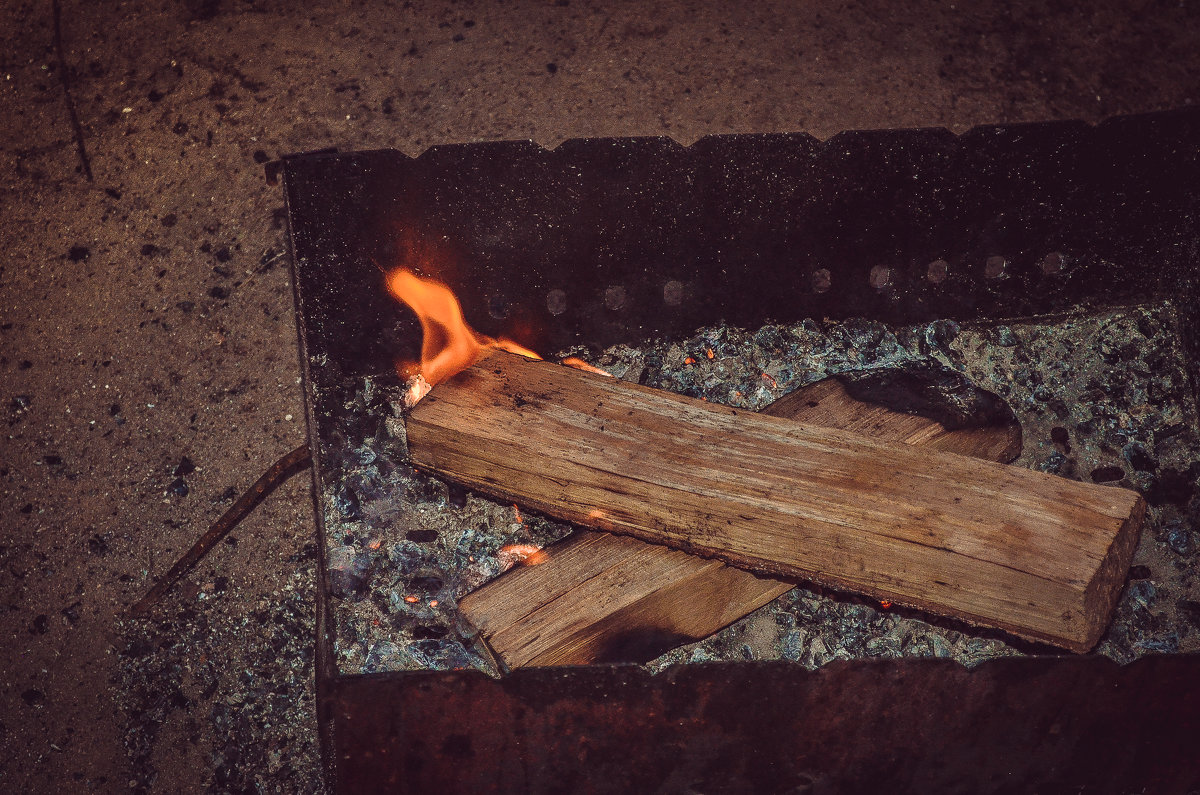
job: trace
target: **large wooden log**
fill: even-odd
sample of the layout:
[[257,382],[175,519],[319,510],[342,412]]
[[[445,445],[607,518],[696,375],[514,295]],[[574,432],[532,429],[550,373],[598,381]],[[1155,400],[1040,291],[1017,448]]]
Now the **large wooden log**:
[[1138,537],[1145,506],[1139,495],[1128,490],[1082,483],[940,451],[929,451],[700,401],[494,350],[428,395],[405,418],[412,462],[470,487],[582,525],[637,537],[768,574],[806,579],[1084,652],[1094,645],[1106,625]]
[[[599,662],[644,662],[680,644],[707,637],[790,590],[794,584],[626,536],[581,530],[542,551],[535,565],[518,566],[459,600],[459,616],[475,629],[506,667],[589,664]],[[1021,432],[1016,420],[950,430],[935,420],[853,398],[836,378],[829,378],[789,393],[762,410],[769,415],[871,435],[875,439],[945,450],[1001,462],[1009,462],[1021,452]]]

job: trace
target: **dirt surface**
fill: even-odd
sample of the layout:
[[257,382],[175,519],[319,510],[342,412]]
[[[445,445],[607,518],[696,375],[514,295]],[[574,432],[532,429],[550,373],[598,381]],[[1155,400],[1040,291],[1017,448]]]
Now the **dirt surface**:
[[807,131],[823,138],[849,128],[945,126],[957,132],[982,123],[1081,118],[1181,107],[1200,101],[1200,5],[1191,1],[1089,4],[1082,12],[1063,4],[743,3],[596,4],[573,0],[505,3],[293,3],[202,0],[84,4],[7,2],[0,11],[0,410],[6,424],[0,455],[0,588],[6,605],[0,688],[0,788],[6,791],[318,791],[308,639],[311,620],[313,510],[307,480],[297,477],[240,526],[145,622],[116,619],[270,463],[305,439],[280,187],[265,182],[262,163],[296,151],[393,147],[414,155],[434,143],[530,138],[549,146],[578,135],[669,135],[686,144],[709,133]]

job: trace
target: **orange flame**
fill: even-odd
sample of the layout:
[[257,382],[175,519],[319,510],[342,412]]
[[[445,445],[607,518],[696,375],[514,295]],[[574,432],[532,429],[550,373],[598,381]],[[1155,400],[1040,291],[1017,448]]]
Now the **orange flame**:
[[465,322],[459,302],[451,291],[443,285],[433,281],[419,278],[407,269],[397,268],[387,275],[387,287],[393,296],[411,308],[417,314],[423,333],[420,373],[431,386],[441,382],[476,362],[484,348],[478,336]]
[[421,323],[423,334],[421,360],[417,377],[412,377],[409,365],[397,364],[398,374],[410,381],[409,404],[415,404],[433,387],[474,364],[486,348],[497,348],[533,359],[542,359],[538,354],[510,340],[490,338],[475,331],[466,323],[459,301],[448,287],[435,281],[418,277],[406,268],[396,268],[387,275],[387,288],[392,295],[413,310]]
[[614,377],[609,373],[602,369],[589,364],[580,358],[572,356],[563,359],[560,363],[566,366],[583,371],[592,373],[607,377]]
[[[537,353],[508,339],[492,339],[473,330],[466,322],[459,302],[451,290],[439,282],[418,277],[406,268],[396,268],[386,275],[387,288],[393,296],[414,311],[420,321],[423,333],[421,360],[416,375],[409,364],[397,363],[397,372],[410,383],[408,405],[414,405],[433,387],[474,364],[488,348],[496,348],[536,360],[543,359]],[[575,357],[563,360],[564,365],[607,376],[611,375]]]

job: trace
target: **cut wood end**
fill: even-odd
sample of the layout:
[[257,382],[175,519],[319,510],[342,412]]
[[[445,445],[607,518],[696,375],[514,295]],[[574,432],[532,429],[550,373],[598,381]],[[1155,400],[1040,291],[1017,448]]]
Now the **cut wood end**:
[[1085,592],[1083,603],[1084,626],[1087,630],[1078,644],[1069,648],[1078,653],[1087,653],[1097,645],[1107,630],[1118,600],[1128,576],[1134,553],[1139,541],[1148,505],[1141,495],[1131,491],[1119,489],[1131,501],[1128,516],[1115,536],[1105,557]]

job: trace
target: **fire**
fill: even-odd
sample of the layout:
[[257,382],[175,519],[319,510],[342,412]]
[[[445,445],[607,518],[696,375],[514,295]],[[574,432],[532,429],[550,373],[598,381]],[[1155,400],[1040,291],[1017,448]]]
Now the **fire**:
[[387,275],[387,286],[392,295],[410,307],[417,315],[422,327],[421,374],[431,387],[478,361],[484,345],[478,335],[466,324],[458,300],[448,288],[436,282],[420,278],[407,269],[397,268]]
[[[397,372],[410,382],[408,404],[413,406],[435,386],[474,364],[488,348],[496,348],[536,360],[543,359],[537,353],[508,339],[492,339],[473,330],[466,322],[459,301],[450,289],[439,282],[419,277],[406,268],[396,268],[386,275],[387,290],[397,299],[413,310],[420,322],[423,334],[421,356],[418,372],[414,375],[407,366],[397,364]],[[562,361],[565,365],[603,375],[610,375],[574,356]]]
[[497,558],[501,561],[504,571],[518,564],[529,566],[538,565],[547,561],[549,555],[543,549],[532,544],[508,544],[501,547],[497,552]]
[[613,377],[611,374],[604,370],[589,364],[578,357],[571,356],[563,359],[560,363],[566,366],[583,371],[592,373],[607,377]]

